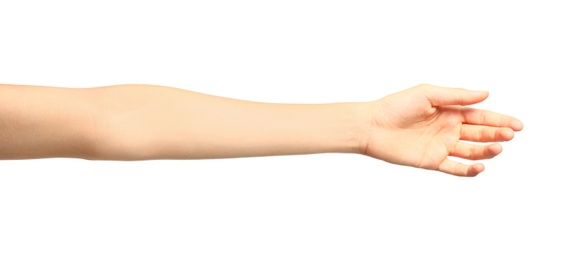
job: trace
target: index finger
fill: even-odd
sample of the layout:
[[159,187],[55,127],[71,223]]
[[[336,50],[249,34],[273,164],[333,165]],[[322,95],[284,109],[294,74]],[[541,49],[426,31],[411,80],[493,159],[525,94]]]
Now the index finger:
[[491,126],[496,127],[507,127],[512,129],[515,131],[519,131],[523,129],[523,125],[521,121],[513,117],[490,111],[471,108],[467,107],[462,108],[463,122],[468,124],[479,125]]

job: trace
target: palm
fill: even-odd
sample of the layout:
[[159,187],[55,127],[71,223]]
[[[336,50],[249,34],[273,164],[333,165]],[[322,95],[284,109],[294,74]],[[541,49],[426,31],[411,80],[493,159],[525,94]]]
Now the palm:
[[[493,142],[510,140],[513,136],[513,132],[510,128],[520,129],[519,124],[515,123],[516,119],[491,112],[465,107],[456,103],[468,104],[476,103],[485,99],[486,95],[475,93],[465,96],[456,96],[457,101],[453,102],[448,95],[453,91],[460,92],[465,90],[458,90],[434,87],[426,85],[413,88],[388,96],[375,102],[372,129],[365,151],[367,155],[393,163],[446,172],[457,175],[474,176],[483,170],[483,164],[467,165],[450,160],[449,155],[472,160],[492,158],[501,152],[501,146],[497,144],[483,145],[459,142],[465,140],[477,142]],[[455,103],[450,105],[436,105],[448,103]]]

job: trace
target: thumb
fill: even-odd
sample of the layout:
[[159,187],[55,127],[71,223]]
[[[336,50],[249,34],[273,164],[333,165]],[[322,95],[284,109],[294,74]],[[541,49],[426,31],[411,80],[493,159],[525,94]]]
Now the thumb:
[[414,89],[424,95],[428,99],[432,106],[457,105],[469,105],[481,102],[487,98],[489,94],[487,91],[473,91],[465,89],[459,88],[451,88],[435,86],[427,84],[422,84],[414,88]]

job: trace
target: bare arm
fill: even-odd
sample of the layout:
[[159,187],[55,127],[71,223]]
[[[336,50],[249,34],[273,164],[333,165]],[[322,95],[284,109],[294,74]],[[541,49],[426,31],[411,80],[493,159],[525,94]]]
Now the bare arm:
[[54,87],[11,85],[0,84],[0,159],[24,159],[56,157],[94,158],[96,147],[97,127],[96,108],[87,101],[94,99],[88,89],[74,89]]
[[363,117],[368,116],[361,112],[362,103],[314,104],[277,104],[253,102],[214,96],[176,88],[151,85],[124,85],[79,89],[30,86],[2,85],[0,91],[3,124],[0,128],[3,145],[0,153],[1,159],[19,159],[53,157],[68,157],[103,160],[190,159],[218,158],[319,153],[326,152],[359,152],[361,145]]
[[[492,158],[501,152],[501,145],[495,142],[512,140],[514,131],[522,130],[522,123],[515,118],[483,110],[473,109],[465,106],[483,101],[487,96],[487,92],[474,92],[462,89],[444,88],[424,84],[369,102],[358,102],[323,104],[279,104],[255,102],[213,96],[177,88],[151,85],[124,85],[79,89],[33,86],[0,85],[0,133],[0,159],[20,159],[58,157],[67,157],[100,160],[194,159],[325,153],[359,153],[392,163],[444,172],[460,176],[474,176],[485,169],[481,163],[469,165],[452,161],[451,156],[474,160]],[[477,142],[470,145],[459,140]]]
[[98,116],[105,139],[97,157],[103,159],[139,160],[144,159],[197,159],[302,154],[329,152],[359,152],[361,144],[362,117],[366,117],[365,113],[361,113],[361,103],[315,104],[277,104],[254,102],[214,96],[176,88],[146,85],[124,85],[99,88],[93,90],[97,92],[94,106],[100,108]]

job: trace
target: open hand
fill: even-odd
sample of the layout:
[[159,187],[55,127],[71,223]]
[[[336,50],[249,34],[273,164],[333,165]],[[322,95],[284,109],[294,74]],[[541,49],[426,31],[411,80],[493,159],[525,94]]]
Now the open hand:
[[484,91],[472,91],[456,88],[447,88],[424,84],[387,96],[372,103],[372,119],[370,132],[365,147],[365,154],[391,163],[439,171],[459,176],[475,176],[484,170],[483,164],[477,163],[469,165],[451,160],[450,156],[473,160],[489,159],[501,153],[502,147],[498,142],[511,140],[514,136],[514,131],[519,131],[524,127],[518,119],[508,116],[489,111],[472,108],[465,106],[481,102],[487,98],[488,93]]

